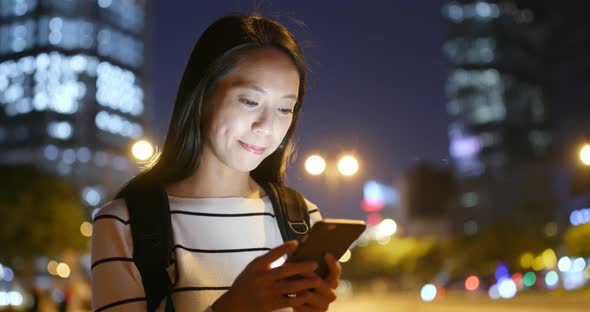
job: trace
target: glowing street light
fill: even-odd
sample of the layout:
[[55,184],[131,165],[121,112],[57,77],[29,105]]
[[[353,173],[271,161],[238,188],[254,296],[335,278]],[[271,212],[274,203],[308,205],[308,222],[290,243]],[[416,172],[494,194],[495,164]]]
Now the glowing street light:
[[68,278],[70,275],[70,267],[65,263],[59,263],[57,266],[56,271],[57,269],[57,275],[62,278]]
[[91,223],[86,221],[81,224],[80,229],[81,234],[86,237],[91,237],[92,235],[92,229],[93,227]]
[[308,157],[305,163],[305,168],[309,174],[314,175],[319,175],[323,173],[325,171],[326,167],[326,163],[324,159],[321,156],[317,155],[313,155],[309,157]]
[[132,148],[132,153],[135,158],[140,161],[145,161],[151,158],[154,154],[154,148],[152,144],[146,140],[140,140],[135,143],[134,144]]
[[378,227],[378,231],[384,236],[390,236],[394,235],[397,231],[397,224],[394,220],[390,219],[386,219],[382,221],[381,222]]
[[590,144],[585,144],[580,150],[579,157],[581,161],[584,165],[590,166]]
[[357,160],[354,156],[353,156],[348,155],[341,158],[338,163],[338,168],[341,173],[342,174],[346,176],[351,176],[357,173],[357,172],[359,168],[359,164]]

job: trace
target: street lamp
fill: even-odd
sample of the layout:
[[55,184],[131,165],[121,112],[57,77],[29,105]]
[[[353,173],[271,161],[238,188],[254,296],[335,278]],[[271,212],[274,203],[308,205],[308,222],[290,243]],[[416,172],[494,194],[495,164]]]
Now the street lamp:
[[309,174],[314,175],[319,175],[323,173],[325,171],[326,167],[326,163],[324,159],[321,156],[317,155],[313,155],[309,157],[308,157],[305,163],[305,168]]
[[337,167],[339,173],[344,176],[353,176],[358,172],[359,168],[359,162],[354,156],[348,155],[341,157],[337,164],[330,164],[330,168],[327,168],[328,165],[325,159],[321,156],[315,154],[308,157],[305,162],[305,169],[309,174],[314,175],[320,175],[325,173],[328,176],[335,178],[337,174],[334,167]]
[[148,141],[146,140],[140,140],[136,142],[135,142],[132,148],[132,153],[135,158],[139,161],[146,161],[150,159],[154,154],[154,148],[152,144]]
[[341,174],[342,174],[346,176],[351,176],[357,173],[359,166],[357,159],[353,156],[349,155],[346,155],[341,158],[338,163],[338,168]]
[[579,157],[582,163],[587,166],[590,166],[590,144],[585,144],[580,150]]

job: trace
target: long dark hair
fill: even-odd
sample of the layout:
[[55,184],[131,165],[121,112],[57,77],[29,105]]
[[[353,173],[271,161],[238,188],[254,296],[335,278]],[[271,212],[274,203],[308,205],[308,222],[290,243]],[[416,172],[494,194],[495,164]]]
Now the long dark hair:
[[207,101],[217,82],[234,69],[240,54],[247,50],[259,48],[276,48],[287,54],[297,68],[300,80],[297,103],[294,108],[292,123],[278,149],[261,162],[259,166],[250,173],[253,179],[259,183],[275,182],[283,185],[287,161],[292,151],[292,138],[304,97],[307,68],[300,47],[290,32],[278,22],[255,15],[251,16],[233,15],[219,18],[208,27],[194,46],[180,84],[166,139],[161,152],[147,169],[131,180],[116,197],[118,197],[133,184],[155,183],[164,186],[190,176],[198,166],[200,161],[207,124],[206,118],[211,105]]

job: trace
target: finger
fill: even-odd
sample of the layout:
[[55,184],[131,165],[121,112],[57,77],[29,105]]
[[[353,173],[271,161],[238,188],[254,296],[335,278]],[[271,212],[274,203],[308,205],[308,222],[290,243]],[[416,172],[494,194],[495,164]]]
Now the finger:
[[276,299],[272,303],[273,309],[278,309],[288,307],[302,306],[309,300],[312,295],[310,291],[305,291],[297,293],[295,297],[290,297],[282,295],[276,296]]
[[336,295],[334,290],[330,288],[326,285],[317,288],[312,292],[312,296],[306,301],[305,306],[306,307],[315,311],[326,311],[331,303],[336,300]]
[[329,284],[331,288],[337,288],[339,283],[339,279],[341,271],[341,267],[339,263],[332,254],[327,253],[324,257],[325,260],[328,266],[329,272],[325,279],[328,284]]
[[312,301],[318,303],[318,305],[328,304],[335,301],[337,298],[336,291],[324,280],[319,286],[314,289],[314,298],[312,298]]
[[301,276],[303,278],[313,278],[317,277],[321,278],[317,273],[317,272],[313,271],[315,272],[310,272],[302,273]]
[[303,305],[294,307],[294,312],[315,312],[319,310],[313,308],[306,304]]
[[265,254],[257,258],[251,262],[252,268],[255,270],[267,270],[273,262],[281,257],[286,254],[292,254],[298,246],[298,242],[294,240],[293,241],[289,241],[271,250]]
[[[309,301],[314,299],[309,299],[305,304],[295,307],[294,306],[294,311],[301,312],[311,312],[324,311],[328,311],[329,307],[329,304],[322,305],[318,305],[316,302],[311,302]],[[313,294],[311,298],[315,297],[313,296]]]
[[296,275],[306,276],[315,271],[318,267],[317,263],[313,262],[299,262],[295,263],[286,263],[281,266],[268,271],[268,277],[273,280],[278,280],[285,279],[291,277],[298,276]]
[[278,294],[291,294],[309,290],[309,289],[313,289],[322,286],[325,282],[320,278],[316,276],[310,279],[288,280],[282,280],[275,283],[274,288]]

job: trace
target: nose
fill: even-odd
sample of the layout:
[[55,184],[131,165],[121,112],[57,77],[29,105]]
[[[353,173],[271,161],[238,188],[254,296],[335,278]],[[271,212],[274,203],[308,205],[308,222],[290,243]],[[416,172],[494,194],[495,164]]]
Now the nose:
[[266,135],[270,134],[273,128],[274,124],[274,117],[270,109],[264,109],[261,113],[257,115],[252,125],[252,129],[256,134]]

